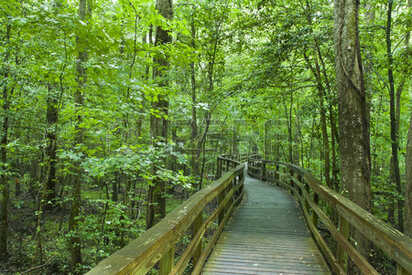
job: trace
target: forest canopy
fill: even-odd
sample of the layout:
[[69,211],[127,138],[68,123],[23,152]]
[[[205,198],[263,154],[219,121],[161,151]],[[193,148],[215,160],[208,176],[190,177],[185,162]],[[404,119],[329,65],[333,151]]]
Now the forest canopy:
[[[411,38],[412,20],[411,0],[332,1],[319,0],[8,0],[0,3],[0,274],[17,274],[27,271],[36,274],[79,274],[85,272],[151,227],[189,196],[216,180],[216,156],[260,153],[265,159],[288,162],[309,170],[327,186],[344,195],[392,226],[412,237],[412,132],[411,128],[412,56]],[[374,251],[372,256],[382,272],[394,272],[394,265],[383,258],[380,251]]]

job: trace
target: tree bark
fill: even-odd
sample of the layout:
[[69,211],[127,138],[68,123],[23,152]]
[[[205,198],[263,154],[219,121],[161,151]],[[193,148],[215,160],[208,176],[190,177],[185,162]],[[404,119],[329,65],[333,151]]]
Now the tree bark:
[[406,180],[405,213],[405,231],[404,233],[409,236],[412,237],[412,116],[411,114],[410,123],[407,139],[406,156]]
[[337,145],[339,142],[337,138],[337,128],[334,110],[332,102],[330,102],[329,105],[329,116],[331,131],[331,140],[332,162],[332,181],[334,188],[336,192],[340,192],[338,176],[339,172],[339,168],[337,158]]
[[[393,63],[391,33],[392,20],[393,0],[388,0],[387,11],[386,38],[386,48],[387,52],[388,72],[389,90],[390,102],[390,122],[391,128],[390,132],[391,142],[391,184],[396,186],[398,194],[402,194],[401,187],[398,152],[399,144],[398,131],[397,112],[396,107],[400,108],[400,95],[398,92],[395,99],[395,83],[393,73]],[[402,199],[397,199],[398,207],[398,228],[403,231],[403,205]],[[392,202],[395,198],[391,198]]]
[[[411,115],[407,141],[406,154],[406,181],[405,204],[405,212],[404,227],[405,231],[404,233],[410,237],[412,237],[412,115]],[[407,52],[411,52],[410,39],[410,32],[407,32],[406,37]],[[409,10],[412,6],[412,0],[408,0]]]
[[[9,126],[10,96],[10,92],[8,83],[7,79],[9,78],[9,69],[7,68],[5,69],[4,80],[5,78],[2,97],[3,103],[3,110],[4,114],[2,126],[2,134],[0,146],[1,164],[3,172],[0,177],[0,187],[1,191],[0,196],[0,258],[4,259],[8,259],[8,215],[9,193],[9,187],[7,173],[7,152],[8,138]],[[8,46],[10,42],[11,30],[11,25],[7,23],[6,30],[6,45]],[[10,49],[7,50],[4,60],[4,64],[8,63],[10,56]]]
[[322,152],[324,164],[324,173],[325,181],[328,187],[333,188],[331,184],[330,173],[330,156],[329,139],[327,129],[326,107],[324,101],[325,103],[325,90],[324,86],[322,82],[321,73],[318,58],[318,56],[315,57],[314,60],[315,67],[312,66],[308,56],[304,53],[305,60],[308,67],[312,72],[315,77],[315,83],[317,87],[318,91],[319,104],[320,116],[320,120],[322,136],[323,149]]
[[[315,83],[317,87],[318,91],[319,102],[320,120],[322,136],[323,148],[322,152],[324,163],[324,173],[325,181],[328,187],[333,188],[330,177],[330,154],[329,139],[327,129],[327,122],[325,100],[325,87],[322,80],[322,76],[321,67],[319,61],[324,65],[319,45],[318,38],[314,37],[313,45],[314,55],[314,67],[305,52],[303,53],[307,66],[311,71],[315,78]],[[307,19],[309,26],[312,26],[312,17],[310,4],[306,0],[306,5]],[[327,81],[327,76],[328,75],[324,74],[325,82]]]
[[[208,63],[208,73],[207,77],[208,81],[208,86],[207,91],[211,94],[214,90],[214,71],[216,60],[217,52],[220,41],[221,27],[223,19],[217,23],[212,47],[212,51],[210,54],[210,59]],[[206,111],[205,115],[205,119],[206,123],[204,132],[203,133],[202,138],[198,146],[199,151],[198,158],[201,152],[203,155],[202,159],[200,175],[199,188],[201,188],[203,181],[205,166],[205,144],[207,140],[207,136],[209,129],[211,119],[212,115],[212,109]]]
[[[166,199],[164,195],[166,186],[164,181],[159,180],[155,180],[149,188],[148,193],[147,202],[146,229],[150,228],[166,215]],[[168,121],[166,117],[168,113],[169,103],[166,95],[158,95],[158,101],[152,103],[152,108],[160,113],[157,116],[153,115],[151,116],[150,125],[152,140],[155,148],[159,142],[167,143]],[[168,85],[166,68],[167,69],[169,65],[167,56],[160,56],[160,55],[155,58],[154,78],[159,80],[159,86],[164,87]],[[172,0],[156,0],[156,8],[160,14],[167,20],[171,20],[173,16],[173,7]],[[164,45],[172,42],[172,38],[168,30],[165,30],[161,27],[157,27],[155,46]]]
[[[335,33],[336,67],[336,76],[339,99],[339,114],[340,148],[342,183],[345,190],[349,192],[350,199],[369,212],[371,208],[370,163],[370,141],[369,110],[365,88],[362,63],[360,51],[360,46],[358,24],[359,0],[335,0]],[[361,253],[367,257],[369,243],[360,233],[355,231],[352,235],[357,244]]]
[[[195,62],[191,62],[190,66],[191,70],[191,85],[192,107],[191,133],[191,148],[193,149],[192,154],[191,163],[191,172],[192,176],[197,176],[199,173],[198,163],[197,158],[197,154],[194,148],[196,148],[196,139],[198,135],[197,114],[196,106],[197,102],[196,85],[196,71]],[[196,31],[194,19],[194,11],[192,11],[191,30],[191,46],[194,50],[196,47]]]
[[55,200],[56,196],[56,170],[57,158],[56,154],[57,150],[57,133],[58,111],[58,97],[57,93],[53,91],[54,87],[50,83],[48,84],[47,105],[47,113],[46,117],[47,125],[47,130],[46,134],[47,140],[47,147],[46,151],[48,172],[47,171],[46,192],[45,196],[46,202],[46,208],[49,209],[51,208]]
[[[77,86],[74,97],[76,113],[77,115],[75,119],[75,135],[74,137],[75,147],[78,147],[77,151],[80,155],[82,146],[84,139],[84,129],[82,129],[81,125],[83,118],[81,114],[84,103],[84,92],[87,81],[87,74],[86,63],[88,59],[87,46],[87,39],[84,34],[78,34],[76,37],[76,46],[78,50],[78,55],[76,63],[76,78]],[[81,164],[79,160],[74,163],[75,174],[73,178],[72,198],[72,202],[69,220],[69,233],[70,231],[69,246],[71,257],[72,271],[75,273],[79,273],[78,266],[82,263],[81,246],[81,241],[79,229],[79,221],[81,201]],[[88,24],[92,9],[91,0],[80,0],[78,12],[81,21]]]

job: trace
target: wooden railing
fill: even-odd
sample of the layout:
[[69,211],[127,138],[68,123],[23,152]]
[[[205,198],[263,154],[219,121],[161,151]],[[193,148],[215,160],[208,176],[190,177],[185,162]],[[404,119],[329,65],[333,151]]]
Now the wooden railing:
[[[381,250],[391,259],[396,262],[398,267],[397,274],[412,274],[412,239],[377,218],[348,199],[325,186],[307,171],[291,164],[253,159],[248,162],[248,174],[254,177],[267,180],[288,189],[295,197],[299,201],[309,228],[314,238],[332,269],[337,274],[347,274],[348,262],[348,256],[363,274],[379,274],[363,255],[358,252],[356,248],[349,240],[349,233],[350,227],[354,228]],[[336,241],[337,247],[334,253],[317,228],[319,220],[326,227],[332,237]],[[337,227],[332,218],[322,210],[320,203],[329,207],[339,220]]]
[[[87,273],[91,275],[118,274],[146,274],[158,263],[159,274],[182,274],[192,259],[192,274],[199,274],[204,263],[218,239],[226,222],[231,215],[234,208],[241,200],[243,196],[244,170],[245,165],[228,158],[218,157],[219,172],[222,176],[212,184],[196,193],[141,236],[99,263],[96,267]],[[186,231],[191,229],[192,239],[175,261],[175,246],[185,235]],[[205,245],[205,234],[217,218],[218,227]],[[213,211],[205,211],[210,204],[217,204]]]

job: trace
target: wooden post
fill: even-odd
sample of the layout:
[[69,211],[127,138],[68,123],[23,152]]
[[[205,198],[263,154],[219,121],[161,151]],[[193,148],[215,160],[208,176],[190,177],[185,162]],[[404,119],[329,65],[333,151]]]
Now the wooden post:
[[[308,200],[310,197],[310,189],[309,184],[307,184],[304,180],[304,176],[302,179],[302,184],[304,184],[306,190],[308,195]],[[306,198],[305,200],[305,206],[308,211],[309,214],[310,207],[308,202]],[[312,212],[314,212],[313,209]]]
[[[337,251],[336,256],[338,264],[340,265],[345,272],[347,272],[347,261],[348,257],[344,247],[338,243]],[[349,233],[350,227],[348,222],[340,215],[339,216],[339,230],[342,235],[347,239],[349,238]]]
[[279,169],[279,165],[277,164],[276,163],[275,170],[275,181],[276,185],[279,185],[278,181],[280,180],[280,176],[279,171],[280,173]]
[[[301,182],[305,188],[305,189],[307,192],[308,197],[306,198],[304,198],[304,206],[307,210],[309,214],[311,212],[309,212],[310,210],[310,206],[307,199],[311,198],[310,197],[310,189],[308,184],[306,183],[305,182],[304,177],[302,177],[301,180]],[[303,194],[303,189],[302,192]]]
[[217,162],[217,173],[216,177],[219,178],[222,176],[222,159],[221,161],[220,157],[218,157]]
[[284,177],[281,176],[281,172],[283,173],[284,168],[283,168],[279,166],[278,165],[278,170],[277,168],[278,173],[277,177],[279,184],[278,184],[280,187],[280,182],[282,182],[282,178]]
[[[194,238],[194,237],[201,228],[203,223],[203,212],[201,212],[195,220],[192,225],[192,238]],[[201,239],[197,247],[194,252],[193,257],[193,266],[195,266],[199,260],[203,249],[203,243]]]
[[[220,207],[220,206],[223,201],[225,197],[226,191],[226,187],[218,196],[218,207]],[[218,217],[218,223],[219,225],[223,222],[225,214],[225,211],[227,207],[223,207],[223,208]]]
[[[290,184],[292,188],[292,190],[293,190],[294,186],[294,184],[293,179],[290,180]],[[294,176],[294,174],[293,170],[290,170],[290,174],[292,178]],[[293,194],[293,191],[292,191],[290,192]]]
[[[235,174],[235,175],[232,182],[232,188],[235,188],[237,186],[238,182],[238,175]],[[236,198],[237,193],[235,192],[232,197],[233,199],[237,199]]]
[[159,274],[162,275],[166,275],[170,273],[172,269],[174,264],[174,260],[175,248],[173,247],[162,257],[159,264],[160,266],[160,270]]
[[[238,190],[236,195],[236,199],[242,194],[243,182],[243,171],[241,171],[240,175],[239,173],[238,184],[241,185]],[[239,202],[240,204],[240,201]]]
[[[314,210],[312,213],[312,220],[315,227],[317,227],[318,223],[318,217],[316,213],[315,212]],[[314,193],[314,202],[317,206],[319,203],[319,195],[316,193]]]
[[[299,174],[297,176],[298,181],[303,184],[302,176],[303,175]],[[301,189],[299,185],[298,187],[298,191],[300,196],[302,196],[302,194],[303,194]]]
[[401,266],[398,264],[397,265],[397,275],[410,275],[410,273]]
[[266,180],[266,164],[264,160],[262,162],[262,174],[261,178],[262,180]]
[[[235,176],[231,182],[230,186],[229,184],[230,189],[228,189],[228,192],[233,189],[233,191],[236,187],[237,183],[237,175],[235,175]],[[236,193],[234,192],[231,198],[232,202],[236,201],[236,197],[237,197]]]

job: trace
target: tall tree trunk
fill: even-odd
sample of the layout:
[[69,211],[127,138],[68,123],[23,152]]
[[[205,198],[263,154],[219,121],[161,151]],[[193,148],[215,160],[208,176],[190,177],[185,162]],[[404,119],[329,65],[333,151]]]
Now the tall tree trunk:
[[[400,93],[395,99],[395,86],[393,74],[393,61],[391,39],[392,14],[393,6],[393,0],[388,0],[387,11],[386,38],[386,48],[387,52],[388,72],[389,90],[390,100],[390,121],[391,129],[390,133],[391,139],[391,174],[391,184],[395,185],[397,190],[400,195],[401,193],[401,187],[399,166],[398,147],[399,149],[398,132],[398,127],[396,105],[400,108],[400,104],[395,102],[400,100]],[[398,199],[398,226],[401,231],[403,231],[403,203],[401,199]],[[392,197],[391,200],[395,200]]]
[[46,151],[47,159],[47,168],[48,168],[46,184],[46,192],[45,196],[46,202],[46,208],[50,208],[54,203],[56,196],[56,170],[57,158],[56,154],[57,150],[57,133],[58,111],[58,95],[55,91],[54,87],[50,83],[48,84],[47,105],[47,113],[46,117],[47,125],[47,130],[46,134],[47,140],[47,147]]
[[331,140],[332,162],[332,181],[335,191],[339,192],[340,191],[338,179],[339,169],[337,158],[337,143],[340,143],[339,142],[336,137],[337,137],[337,128],[334,110],[332,102],[330,102],[329,105],[329,116],[331,131]]
[[338,191],[339,189],[338,177],[339,169],[337,162],[336,149],[336,142],[338,142],[337,135],[338,132],[336,122],[334,111],[334,98],[333,100],[334,95],[331,86],[327,72],[327,68],[321,53],[318,40],[316,38],[315,43],[317,52],[321,66],[322,72],[325,82],[327,92],[329,96],[324,95],[326,101],[328,101],[329,115],[331,134],[331,141],[332,163],[332,172],[331,187]]
[[287,119],[286,121],[287,125],[288,134],[288,162],[293,163],[293,130],[292,125],[293,127],[292,118],[293,98],[293,91],[289,91],[290,93],[289,98],[290,96],[290,106],[288,109],[288,105],[286,100],[285,97],[282,97],[285,115]]
[[324,86],[322,82],[321,73],[318,58],[318,56],[315,57],[314,60],[315,67],[312,66],[311,62],[305,53],[304,54],[305,59],[307,65],[312,72],[315,77],[315,80],[318,91],[320,115],[320,121],[321,127],[323,148],[322,152],[324,164],[324,173],[325,181],[328,187],[333,188],[331,184],[330,175],[330,156],[329,139],[327,129],[326,107],[324,101],[325,103],[325,91]]
[[206,112],[206,124],[205,129],[200,142],[201,148],[200,146],[198,156],[199,158],[201,152],[202,154],[202,159],[200,175],[199,187],[199,191],[202,187],[203,183],[203,179],[204,175],[206,158],[205,157],[205,147],[207,139],[207,134],[209,130],[211,119],[212,112],[209,110],[207,111]]
[[[166,215],[165,181],[155,180],[149,188],[147,202],[146,228],[150,228]],[[152,103],[152,108],[160,113],[157,115],[151,115],[150,125],[152,140],[155,147],[159,141],[162,142],[167,143],[168,124],[167,118],[169,103],[166,95],[159,95],[158,101]],[[166,69],[169,67],[168,57],[159,55],[155,59],[154,77],[159,80],[159,85],[165,87],[168,85]],[[160,14],[167,20],[171,20],[173,16],[173,11],[172,0],[156,0],[156,8]],[[157,27],[156,32],[156,39],[155,43],[157,46],[161,45],[165,45],[172,42],[172,38],[168,30],[166,30],[161,27]]]
[[[87,46],[88,41],[84,33],[79,33],[76,37],[76,46],[78,50],[78,56],[76,64],[76,78],[77,86],[74,97],[76,113],[77,115],[75,121],[75,132],[74,141],[77,148],[84,143],[84,131],[81,125],[83,118],[81,114],[84,103],[84,92],[87,81],[87,76],[86,63],[88,59]],[[75,174],[73,178],[72,198],[72,202],[69,220],[69,230],[70,234],[69,245],[71,256],[72,269],[74,273],[79,273],[78,266],[82,263],[81,246],[81,241],[79,229],[79,221],[81,201],[81,164],[79,160],[74,164]],[[92,11],[91,0],[80,0],[78,12],[80,20],[88,24],[89,19]],[[78,149],[79,154],[81,149]]]
[[[0,186],[1,190],[0,197],[0,258],[4,259],[8,259],[8,215],[9,193],[9,186],[7,174],[3,172],[0,177]],[[7,148],[8,142],[9,122],[10,100],[10,94],[9,85],[7,80],[9,77],[9,68],[5,68],[4,83],[2,98],[3,102],[3,113],[4,111],[2,126],[2,133],[0,146],[1,162],[1,168],[3,171],[7,171]],[[7,21],[6,32],[6,46],[10,46],[11,25]],[[10,56],[10,49],[6,49],[6,54],[4,60],[4,65],[8,63]]]
[[[410,124],[408,134],[406,152],[406,181],[405,202],[405,216],[404,224],[405,234],[412,238],[412,115],[411,113]],[[410,32],[407,32],[406,37],[406,41],[407,51],[411,53],[410,38]],[[408,0],[409,10],[412,6],[412,0]],[[411,68],[408,65],[407,68]]]
[[[222,21],[219,21],[216,26],[215,38],[213,42],[213,46],[212,51],[210,54],[210,59],[208,63],[208,91],[211,95],[214,90],[214,70],[216,61],[216,57],[218,48],[220,41],[220,36]],[[199,186],[201,188],[203,182],[205,163],[206,158],[205,157],[205,144],[207,140],[207,135],[208,133],[213,110],[207,110],[205,114],[205,118],[206,124],[205,129],[203,133],[202,138],[199,144],[199,153],[197,154],[203,153],[200,175],[200,179]]]
[[[192,176],[196,176],[199,174],[198,167],[197,154],[195,150],[196,146],[196,139],[198,134],[197,117],[197,113],[196,106],[197,102],[196,85],[196,73],[195,62],[191,62],[190,66],[191,70],[191,85],[192,107],[191,132],[191,146],[192,150],[191,167],[191,172]],[[194,50],[196,47],[196,31],[194,17],[194,11],[192,11],[191,28],[191,46]]]
[[[335,36],[336,58],[336,75],[339,98],[339,118],[341,169],[343,187],[349,192],[350,199],[369,212],[371,208],[370,163],[370,141],[369,118],[369,109],[365,90],[359,38],[358,22],[359,0],[335,0]],[[357,243],[360,251],[364,256],[368,256],[368,249],[369,243],[360,233],[355,231],[352,236]]]
[[57,136],[58,102],[58,96],[50,82],[48,83],[47,104],[47,112],[46,116],[47,128],[46,132],[47,146],[45,154],[46,156],[46,161],[45,182],[41,187],[38,197],[37,215],[36,232],[35,236],[36,242],[36,249],[35,256],[37,264],[43,264],[43,233],[42,229],[43,219],[43,211],[47,209],[52,209],[56,196],[56,168],[57,158],[56,154],[57,148]]
[[[324,65],[319,45],[318,39],[315,36],[313,43],[313,49],[315,52],[314,63],[314,67],[308,57],[304,50],[304,56],[307,66],[311,71],[315,78],[315,83],[317,87],[319,100],[320,118],[322,136],[323,148],[322,152],[324,163],[324,173],[325,181],[328,187],[333,188],[331,184],[330,173],[330,156],[329,139],[327,129],[327,122],[325,100],[325,88],[323,83],[322,78],[321,68],[319,64],[319,59],[324,67]],[[306,5],[307,19],[309,25],[312,26],[312,14],[310,5],[309,1],[306,1]],[[325,83],[327,80],[327,75],[325,73],[325,79]]]
[[408,131],[407,143],[406,152],[406,180],[405,213],[405,232],[408,236],[412,237],[412,114],[411,114],[409,130]]

